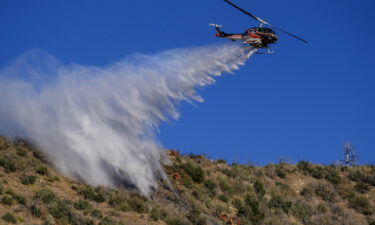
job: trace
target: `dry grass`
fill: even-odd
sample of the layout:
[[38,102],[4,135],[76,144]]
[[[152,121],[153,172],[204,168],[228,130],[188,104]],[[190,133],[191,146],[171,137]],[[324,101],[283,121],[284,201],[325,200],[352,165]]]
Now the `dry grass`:
[[200,155],[180,155],[175,151],[168,152],[171,164],[165,167],[172,186],[161,182],[157,191],[148,199],[126,190],[116,190],[103,187],[92,187],[61,175],[46,163],[46,157],[24,141],[13,141],[0,136],[0,218],[0,224],[14,223],[21,224],[80,224],[84,225],[97,224],[151,224],[155,225],[172,224],[193,224],[197,225],[214,224],[225,224],[231,221],[243,224],[331,224],[358,225],[375,224],[375,166],[359,166],[347,169],[339,167],[315,165],[304,161],[296,165],[291,165],[286,163],[272,164],[262,167],[255,167],[251,165],[228,165],[222,160],[209,160]]

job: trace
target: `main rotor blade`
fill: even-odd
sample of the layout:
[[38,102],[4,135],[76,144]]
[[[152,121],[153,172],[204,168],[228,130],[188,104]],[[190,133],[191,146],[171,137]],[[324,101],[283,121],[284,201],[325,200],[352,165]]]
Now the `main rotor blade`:
[[223,0],[226,2],[239,10],[244,13],[256,20],[271,27],[281,31],[286,34],[297,39],[306,43],[308,43],[307,41],[301,38],[286,31],[278,27],[272,25],[266,21],[262,20],[261,18],[257,17],[254,15],[241,8],[228,0]]
[[262,23],[272,26],[272,25],[265,21],[246,11],[233,3],[228,0],[223,0],[226,2],[239,10],[248,15],[254,19]]
[[271,27],[280,31],[288,35],[297,39],[306,43],[307,43],[309,42],[301,38],[286,31],[278,27],[274,26],[271,25]]

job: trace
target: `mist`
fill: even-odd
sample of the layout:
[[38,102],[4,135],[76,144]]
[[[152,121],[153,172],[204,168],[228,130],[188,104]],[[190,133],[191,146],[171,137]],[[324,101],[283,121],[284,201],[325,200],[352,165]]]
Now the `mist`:
[[8,136],[25,138],[40,149],[57,170],[65,175],[79,179],[89,184],[116,187],[124,185],[132,185],[146,196],[150,194],[152,189],[157,188],[157,177],[166,178],[161,163],[164,154],[162,145],[157,138],[158,127],[162,122],[176,120],[180,117],[178,107],[181,101],[192,102],[204,102],[197,92],[202,87],[215,83],[215,78],[223,73],[229,73],[239,68],[257,49],[246,49],[237,45],[221,45],[193,48],[169,50],[153,55],[138,54],[129,56],[119,61],[103,67],[81,65],[72,63],[67,65],[62,64],[57,58],[39,50],[28,51],[9,65],[0,69],[0,133]]

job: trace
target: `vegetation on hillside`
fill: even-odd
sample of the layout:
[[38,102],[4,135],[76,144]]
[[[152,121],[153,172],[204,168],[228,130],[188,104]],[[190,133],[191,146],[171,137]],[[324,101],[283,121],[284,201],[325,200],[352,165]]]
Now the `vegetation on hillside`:
[[327,166],[315,165],[305,161],[292,165],[285,163],[272,164],[262,167],[235,164],[229,165],[223,160],[211,160],[199,155],[188,155],[182,156],[175,151],[167,151],[172,164],[164,167],[170,179],[171,186],[160,180],[159,189],[148,199],[136,193],[122,189],[114,189],[103,187],[93,187],[63,176],[46,163],[46,157],[34,147],[22,140],[10,140],[0,136],[0,224],[19,224],[42,225],[63,224],[86,225],[155,224],[178,225],[243,224],[262,225],[309,224],[375,225],[375,166],[356,166],[348,168],[334,165]]

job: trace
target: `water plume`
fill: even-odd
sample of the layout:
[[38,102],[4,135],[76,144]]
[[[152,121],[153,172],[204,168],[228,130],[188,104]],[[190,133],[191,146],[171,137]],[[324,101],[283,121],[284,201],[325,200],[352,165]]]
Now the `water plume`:
[[11,64],[0,70],[0,133],[8,135],[26,138],[41,149],[56,168],[63,174],[81,179],[90,184],[107,186],[132,185],[145,195],[149,195],[152,188],[156,188],[156,176],[165,177],[160,161],[163,153],[162,146],[156,138],[157,128],[161,122],[179,118],[178,105],[180,101],[195,102],[204,101],[197,93],[197,88],[215,83],[214,77],[238,69],[255,50],[233,45],[223,45],[184,49],[175,49],[152,55],[144,55],[140,54],[129,56],[115,63],[104,67],[86,66],[75,64],[64,65],[54,57],[42,51],[35,50],[25,53]]

